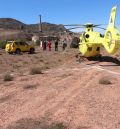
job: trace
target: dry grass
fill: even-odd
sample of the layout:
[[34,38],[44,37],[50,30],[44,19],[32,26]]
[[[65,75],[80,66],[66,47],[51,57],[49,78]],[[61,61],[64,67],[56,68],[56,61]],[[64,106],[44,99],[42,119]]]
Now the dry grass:
[[10,100],[13,96],[14,95],[6,95],[8,96],[4,96],[0,98],[0,103],[3,103]]
[[112,82],[107,78],[103,77],[99,80],[99,84],[108,85],[112,84]]
[[50,125],[49,129],[67,129],[67,127],[62,123],[54,123]]
[[8,73],[7,72],[4,76],[4,81],[13,81],[13,77]]
[[25,61],[24,60],[23,65],[27,64],[29,63]]
[[49,69],[51,68],[47,65],[43,65],[45,66],[41,67],[43,70]]
[[41,74],[43,74],[42,69],[43,68],[39,68],[35,67],[37,68],[31,68],[30,71],[30,75]]
[[66,78],[70,76],[74,76],[73,75],[72,73],[67,73],[65,74],[59,75],[58,77],[62,78]]
[[59,123],[58,121],[58,123],[54,123],[49,125],[47,121],[43,120],[40,121],[29,118],[23,118],[17,121],[13,124],[9,125],[6,129],[67,129],[67,128],[63,123]]
[[33,84],[34,85],[31,84],[27,84],[29,85],[26,85],[22,88],[24,89],[28,90],[27,89],[29,90],[30,88],[30,90],[38,88],[37,87],[37,86]]

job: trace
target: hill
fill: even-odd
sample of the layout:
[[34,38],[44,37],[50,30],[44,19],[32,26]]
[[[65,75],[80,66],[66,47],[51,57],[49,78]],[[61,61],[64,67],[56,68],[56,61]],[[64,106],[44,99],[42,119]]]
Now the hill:
[[[5,40],[9,39],[8,40],[12,39],[21,38],[25,39],[29,37],[29,39],[32,35],[40,33],[39,32],[39,24],[26,24],[19,21],[15,19],[9,18],[0,18],[0,40],[4,40],[7,39]],[[50,33],[62,32],[66,30],[64,26],[62,25],[58,25],[45,22],[43,22],[42,25],[42,29],[45,34]]]

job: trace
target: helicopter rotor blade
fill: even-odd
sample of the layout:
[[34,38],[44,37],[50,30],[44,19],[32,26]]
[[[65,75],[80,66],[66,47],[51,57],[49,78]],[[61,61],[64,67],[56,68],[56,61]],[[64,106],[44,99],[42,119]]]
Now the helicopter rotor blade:
[[105,28],[101,27],[94,27],[97,28],[101,29],[106,30]]
[[89,27],[95,27],[102,26],[102,24],[96,24],[88,23],[86,24],[73,24],[63,25],[66,26],[79,26],[84,28]]
[[72,28],[68,28],[67,30],[77,29],[80,28],[85,28],[83,27],[74,27]]
[[93,25],[93,27],[103,26],[100,24],[96,25]]
[[83,26],[83,24],[69,24],[67,25],[63,25],[66,26]]

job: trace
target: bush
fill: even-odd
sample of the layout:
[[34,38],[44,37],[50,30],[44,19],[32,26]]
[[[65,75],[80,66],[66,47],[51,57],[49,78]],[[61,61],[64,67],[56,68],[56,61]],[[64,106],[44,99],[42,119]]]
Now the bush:
[[21,42],[26,42],[26,40],[24,39],[18,39],[14,41]]
[[106,78],[101,78],[99,81],[100,84],[109,85],[113,83],[108,79]]
[[49,129],[67,129],[65,125],[62,124],[64,123],[52,123],[54,124],[50,125]]
[[28,89],[29,90],[30,88],[30,90],[38,88],[36,87],[38,86],[31,84],[27,84],[29,85],[26,85],[22,88],[27,90]]
[[1,41],[0,43],[0,47],[1,49],[5,49],[5,48],[7,41]]
[[12,81],[13,79],[13,77],[8,73],[7,72],[4,76],[4,81]]
[[40,41],[38,40],[35,42],[36,46],[40,46]]
[[31,68],[30,71],[31,76],[32,75],[39,74],[43,74],[41,68]]

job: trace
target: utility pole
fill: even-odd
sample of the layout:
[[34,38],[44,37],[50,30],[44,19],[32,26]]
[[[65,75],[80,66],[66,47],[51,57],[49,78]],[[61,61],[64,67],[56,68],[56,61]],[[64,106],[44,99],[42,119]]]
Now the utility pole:
[[39,42],[40,40],[40,36],[42,32],[42,24],[41,15],[39,15]]
[[42,32],[42,24],[41,15],[39,15],[39,32]]

